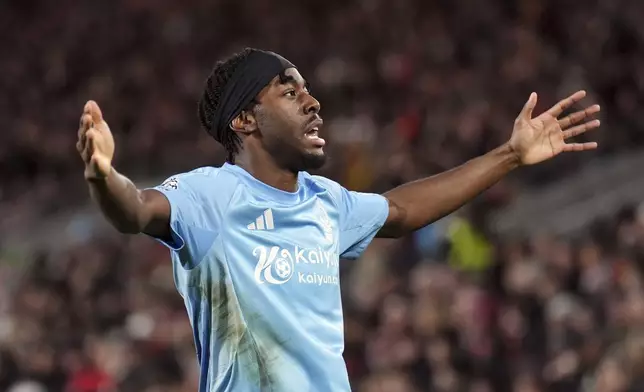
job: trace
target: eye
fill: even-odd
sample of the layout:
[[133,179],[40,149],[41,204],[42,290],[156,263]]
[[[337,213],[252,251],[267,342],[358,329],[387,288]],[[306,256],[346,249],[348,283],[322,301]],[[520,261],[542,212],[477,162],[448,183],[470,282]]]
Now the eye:
[[296,97],[296,93],[295,90],[291,89],[292,90],[288,90],[282,95],[287,96]]

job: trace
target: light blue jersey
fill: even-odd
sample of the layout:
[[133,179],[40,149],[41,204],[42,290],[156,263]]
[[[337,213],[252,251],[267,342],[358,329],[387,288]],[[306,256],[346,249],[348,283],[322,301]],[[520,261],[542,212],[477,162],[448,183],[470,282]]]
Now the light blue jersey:
[[271,187],[257,180],[238,166],[226,164],[220,168],[206,167],[172,177],[156,188],[168,198],[171,206],[172,243],[165,243],[171,248],[175,282],[184,300],[193,329],[198,360],[201,367],[200,392],[223,391],[245,392],[266,391],[350,391],[346,367],[342,355],[344,347],[343,324],[339,278],[339,258],[358,258],[387,219],[389,202],[381,195],[351,192],[326,178],[300,173],[298,192],[288,193]]

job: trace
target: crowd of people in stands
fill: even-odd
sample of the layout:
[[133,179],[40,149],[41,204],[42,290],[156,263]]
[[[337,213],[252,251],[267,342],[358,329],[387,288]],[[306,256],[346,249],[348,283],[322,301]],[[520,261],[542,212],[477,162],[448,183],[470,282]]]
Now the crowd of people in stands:
[[[332,0],[319,5],[309,1],[122,0],[106,2],[10,0],[0,3],[0,35],[4,37],[0,55],[0,174],[0,236],[32,231],[58,213],[86,204],[88,196],[75,146],[77,123],[86,99],[97,100],[116,137],[116,168],[136,180],[164,177],[202,165],[218,165],[224,160],[223,151],[199,128],[195,104],[214,61],[247,45],[275,50],[297,64],[321,102],[331,161],[322,172],[352,189],[379,192],[403,182],[451,168],[506,141],[514,119],[531,91],[539,92],[539,110],[578,88],[587,88],[591,100],[602,104],[604,130],[591,136],[602,146],[599,151],[558,160],[514,175],[472,207],[401,241],[376,241],[360,261],[343,263],[347,367],[355,390],[369,392],[523,392],[560,391],[636,392],[644,390],[644,307],[643,285],[644,225],[637,205],[573,238],[528,237],[520,240],[496,237],[486,229],[485,213],[511,199],[514,193],[568,176],[593,157],[613,155],[644,145],[644,111],[640,110],[644,87],[644,4],[635,0],[548,1],[442,0],[432,1]],[[0,243],[0,390],[15,392],[196,391],[197,367],[191,332],[181,299],[175,292],[167,249],[146,238],[107,234],[58,249],[36,248],[28,258],[6,252],[10,244]]]

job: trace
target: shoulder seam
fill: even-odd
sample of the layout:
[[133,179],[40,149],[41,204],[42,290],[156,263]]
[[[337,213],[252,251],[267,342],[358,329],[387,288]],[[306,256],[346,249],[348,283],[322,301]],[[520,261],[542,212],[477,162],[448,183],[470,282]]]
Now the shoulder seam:
[[231,190],[229,197],[227,198],[225,206],[223,206],[222,211],[222,222],[224,222],[224,219],[228,212],[230,208],[232,199],[238,191],[239,188],[242,184],[241,180],[240,182],[235,176],[236,183],[234,187],[235,188]]
[[[339,201],[337,199],[333,191],[329,190],[326,184],[321,184],[322,181],[319,180],[320,176],[309,175],[309,178],[313,181],[318,185],[321,186],[326,189],[332,199],[334,203],[336,208],[339,209],[340,207]],[[328,181],[332,181],[333,180],[327,179]]]
[[[335,206],[335,208],[339,213],[338,222],[340,228],[343,226],[345,217],[340,212],[342,210],[342,206],[341,201],[337,199],[336,195],[334,190],[329,189],[329,186],[334,187],[336,186],[340,188],[340,197],[342,197],[342,185],[330,179],[320,176],[309,175],[309,178],[313,181],[319,186],[323,187],[329,195]],[[324,184],[327,180],[330,184]],[[320,180],[323,178],[325,180]],[[323,184],[319,184],[322,182]]]

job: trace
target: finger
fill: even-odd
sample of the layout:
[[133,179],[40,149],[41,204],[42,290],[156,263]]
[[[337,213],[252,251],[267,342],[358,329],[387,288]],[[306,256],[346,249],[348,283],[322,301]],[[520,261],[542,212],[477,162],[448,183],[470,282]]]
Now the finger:
[[565,144],[563,148],[564,153],[565,152],[577,152],[593,150],[597,148],[598,146],[599,145],[595,142],[589,142],[585,143],[577,143]]
[[102,111],[101,110],[96,102],[92,100],[90,100],[86,103],[85,108],[85,113],[87,113],[91,115],[91,117],[95,123],[99,123],[103,121]]
[[86,146],[87,142],[86,143],[86,138],[84,138],[81,140],[79,139],[76,143],[76,148],[78,152],[82,154]]
[[564,140],[571,138],[584,133],[591,129],[598,128],[601,124],[600,120],[595,120],[576,126],[565,131],[563,131],[563,136]]
[[90,160],[95,150],[95,139],[96,135],[93,131],[89,131],[87,135],[87,139],[85,143],[82,155],[85,162],[89,163]]
[[91,147],[90,142],[88,142],[83,145],[82,146],[81,154],[82,160],[86,163],[88,163],[93,152],[92,149],[92,145]]
[[546,112],[556,118],[568,108],[572,106],[577,102],[584,98],[586,95],[586,91],[580,90],[568,97],[560,101]]
[[600,111],[600,105],[593,105],[581,111],[576,112],[560,120],[559,119],[559,124],[562,129],[565,129]]
[[83,114],[81,117],[79,126],[78,137],[79,139],[83,140],[87,131],[93,127],[93,123],[91,115],[87,114]]
[[86,134],[87,143],[91,142],[94,143],[99,135],[99,131],[95,128],[91,128],[86,132],[85,136]]
[[522,119],[528,120],[532,119],[532,115],[533,111],[536,106],[538,98],[536,93],[532,91],[529,98],[525,104],[522,110],[520,116],[524,118]]

